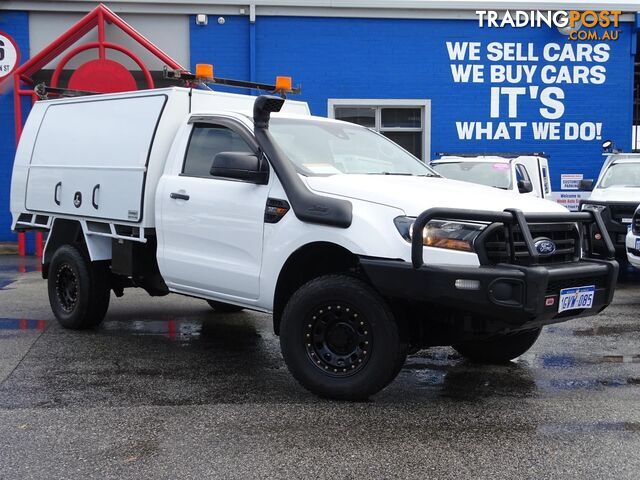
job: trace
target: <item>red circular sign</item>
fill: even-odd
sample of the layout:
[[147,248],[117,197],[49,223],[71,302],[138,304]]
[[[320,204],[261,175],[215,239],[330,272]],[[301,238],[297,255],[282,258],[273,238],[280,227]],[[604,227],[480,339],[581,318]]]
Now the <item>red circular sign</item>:
[[107,59],[95,59],[85,63],[75,70],[71,76],[68,83],[68,88],[76,90],[83,90],[101,93],[112,93],[137,90],[137,84],[135,79],[129,70],[121,64],[115,61]]

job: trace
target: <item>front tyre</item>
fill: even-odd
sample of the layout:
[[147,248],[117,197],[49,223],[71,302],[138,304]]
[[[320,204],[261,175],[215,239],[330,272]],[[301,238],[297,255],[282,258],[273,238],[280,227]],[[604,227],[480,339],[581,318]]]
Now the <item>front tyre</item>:
[[341,275],[327,275],[312,280],[304,285],[291,297],[283,312],[280,328],[280,340],[283,357],[294,378],[308,390],[320,396],[340,400],[363,400],[379,391],[394,379],[406,357],[406,350],[401,347],[398,329],[394,316],[385,302],[369,285],[358,279]]
[[54,254],[49,268],[48,281],[48,294],[51,307],[54,314],[61,325],[68,329],[85,329],[92,328],[100,324],[104,317],[108,308],[110,296],[110,274],[108,265],[104,262],[92,262],[75,246],[63,245]]
[[485,339],[467,341],[463,343],[453,345],[453,348],[464,357],[476,363],[491,364],[499,364],[506,363],[518,357],[526,352],[535,343],[541,332],[541,328],[527,330],[504,334],[495,335]]

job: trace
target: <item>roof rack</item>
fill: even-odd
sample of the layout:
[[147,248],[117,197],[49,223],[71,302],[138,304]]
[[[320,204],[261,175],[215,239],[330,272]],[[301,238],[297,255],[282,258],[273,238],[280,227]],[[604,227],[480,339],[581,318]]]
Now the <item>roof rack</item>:
[[[214,84],[242,88],[261,90],[280,95],[283,99],[288,94],[298,94],[302,91],[300,86],[292,87],[291,77],[276,77],[276,84],[270,84],[248,81],[230,79],[213,76],[213,66],[207,65],[196,65],[196,72],[195,74],[185,70],[171,70],[166,66],[163,67],[163,78],[167,80],[173,80],[182,82],[185,87],[211,89],[209,85]],[[35,86],[34,91],[40,100],[46,100],[53,96],[58,98],[69,97],[76,97],[101,94],[101,92],[79,90],[48,86],[44,82]],[[201,67],[205,67],[204,74],[199,71]]]
[[[185,70],[170,70],[165,66],[163,69],[163,79],[181,81],[187,86],[192,87],[202,87],[210,89],[209,84],[215,84],[243,88],[261,90],[280,95],[282,98],[286,98],[287,93],[294,94],[298,94],[302,91],[300,86],[292,87],[291,82],[291,77],[276,77],[276,84],[269,84],[250,81],[236,80],[218,77],[213,76],[213,66],[209,65],[197,64],[195,74]],[[201,73],[201,67],[204,67],[204,73]]]
[[57,97],[75,97],[100,94],[100,92],[87,91],[70,89],[48,86],[43,82],[34,86],[34,92],[40,100],[46,100],[50,98],[50,95]]
[[435,156],[436,155],[440,157],[445,156],[470,157],[487,156],[494,156],[506,158],[515,158],[521,156],[533,156],[544,157],[548,158],[550,156],[543,152],[435,152]]

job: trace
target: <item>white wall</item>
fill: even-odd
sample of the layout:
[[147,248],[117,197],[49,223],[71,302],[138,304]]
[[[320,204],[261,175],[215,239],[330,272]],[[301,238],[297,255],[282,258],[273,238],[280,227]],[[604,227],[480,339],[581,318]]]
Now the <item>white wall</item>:
[[[185,15],[159,15],[137,14],[122,14],[123,19],[166,53],[186,68],[189,68],[189,17]],[[84,16],[80,14],[40,12],[29,12],[30,55],[33,56],[43,49]],[[163,65],[154,56],[115,26],[107,24],[106,33],[107,41],[125,46],[141,57],[143,62],[152,70],[161,70]],[[66,68],[75,68],[88,60],[97,58],[97,50],[89,50],[78,55],[68,64]],[[118,52],[108,51],[107,56],[122,63],[130,69],[137,69],[134,63]],[[97,41],[97,27],[84,37],[77,45],[90,41]],[[47,68],[55,68],[60,57],[48,65]]]

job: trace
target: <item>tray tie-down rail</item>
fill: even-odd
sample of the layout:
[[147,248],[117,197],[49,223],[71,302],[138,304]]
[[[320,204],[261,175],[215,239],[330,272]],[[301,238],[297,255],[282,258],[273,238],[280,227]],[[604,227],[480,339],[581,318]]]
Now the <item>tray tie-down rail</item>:
[[[423,212],[418,216],[413,225],[412,250],[412,263],[414,268],[419,269],[424,265],[423,252],[423,236],[416,232],[422,232],[428,222],[435,219],[442,220],[460,220],[484,222],[501,223],[510,231],[514,225],[518,225],[530,256],[532,265],[539,264],[539,254],[535,247],[533,238],[528,223],[562,223],[595,224],[604,242],[607,260],[613,260],[615,256],[615,248],[608,233],[600,212],[594,209],[589,209],[579,212],[535,213],[526,214],[518,209],[507,209],[501,212],[467,209],[443,208],[431,208]],[[593,246],[591,237],[587,234],[588,244],[587,256],[593,256]],[[510,251],[514,252],[512,235],[509,235],[507,241],[511,243]]]

